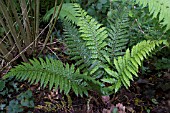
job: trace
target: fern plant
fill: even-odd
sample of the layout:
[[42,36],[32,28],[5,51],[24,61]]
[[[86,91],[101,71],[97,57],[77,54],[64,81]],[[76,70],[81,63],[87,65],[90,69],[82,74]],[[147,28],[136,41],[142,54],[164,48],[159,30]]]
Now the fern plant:
[[[98,36],[98,30],[103,29],[104,29],[101,24],[97,23],[93,18],[89,16],[80,8],[77,12],[79,16],[79,22],[74,26],[78,26],[79,30],[70,23],[70,25],[66,22],[63,23],[67,23],[67,26],[65,26],[65,31],[66,38],[65,40],[68,45],[69,51],[71,51],[70,54],[71,58],[76,60],[76,64],[77,66],[85,68],[86,69],[82,71],[84,72],[88,72],[91,77],[95,72],[100,72],[99,74],[101,78],[100,80],[104,82],[105,83],[109,83],[113,85],[109,86],[109,90],[115,90],[116,93],[123,84],[127,89],[130,85],[130,80],[133,80],[133,75],[137,76],[138,69],[141,64],[141,63],[147,56],[151,55],[154,50],[156,45],[158,46],[166,42],[166,40],[150,41],[151,40],[141,42],[132,48],[131,53],[128,48],[126,52],[123,51],[126,49],[126,45],[128,41],[128,11],[125,7],[122,14],[117,11],[117,13],[120,16],[116,15],[114,19],[108,19],[109,26],[107,30],[108,31],[102,30],[103,34]],[[99,42],[104,44],[98,45],[94,45],[99,43]],[[95,66],[93,67],[91,71],[91,66]],[[79,43],[79,46],[77,46],[77,43]],[[70,43],[71,41],[71,46],[69,45]],[[146,46],[148,47],[144,48],[142,48]],[[124,55],[124,57],[121,56]],[[78,7],[77,5],[76,8]],[[92,22],[93,24],[90,23]],[[126,53],[125,55],[123,54]],[[125,59],[127,60],[122,60]]]
[[[75,19],[68,18],[62,21],[64,26],[65,41],[67,45],[68,49],[68,54],[70,55],[71,59],[75,61],[75,66],[80,68],[82,74],[80,74],[79,69],[76,71],[74,65],[70,67],[67,63],[65,67],[60,61],[58,61],[47,59],[45,63],[42,59],[36,60],[30,60],[31,64],[23,63],[23,65],[20,65],[11,70],[5,77],[15,76],[21,80],[28,79],[31,83],[35,83],[40,82],[41,86],[45,86],[49,83],[50,90],[54,84],[55,87],[60,87],[66,94],[72,89],[77,95],[87,94],[87,90],[93,88],[93,90],[98,89],[101,93],[105,94],[109,94],[115,92],[119,90],[121,86],[125,86],[127,89],[130,85],[130,80],[133,81],[133,76],[137,76],[138,70],[145,57],[146,58],[151,55],[156,48],[156,46],[161,46],[162,43],[166,44],[168,40],[151,40],[143,41],[139,43],[131,49],[127,49],[124,53],[128,39],[128,31],[127,26],[128,21],[126,12],[121,15],[117,20],[110,19],[108,20],[109,24],[108,28],[104,27],[93,18],[86,13],[78,4],[72,4],[75,12],[76,22],[69,22]],[[104,84],[107,83],[107,86]]]

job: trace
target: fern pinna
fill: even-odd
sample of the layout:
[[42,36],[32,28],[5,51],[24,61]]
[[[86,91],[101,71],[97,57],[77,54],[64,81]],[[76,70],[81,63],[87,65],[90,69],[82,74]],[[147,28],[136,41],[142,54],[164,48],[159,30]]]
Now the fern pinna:
[[20,80],[29,80],[27,81],[31,83],[29,84],[36,84],[40,82],[40,86],[42,87],[46,87],[48,83],[49,84],[49,88],[51,91],[52,87],[58,88],[59,86],[60,90],[61,91],[62,91],[66,94],[68,94],[72,88],[73,92],[74,91],[77,96],[79,95],[88,94],[87,91],[90,87],[88,86],[88,82],[89,83],[93,84],[93,81],[97,86],[97,84],[100,85],[100,83],[96,81],[94,81],[94,79],[84,74],[80,74],[79,69],[75,70],[75,68],[72,64],[70,67],[68,63],[64,66],[62,62],[58,60],[45,58],[47,59],[45,60],[44,60],[42,58],[30,60],[30,63],[22,63],[22,65],[19,65],[14,68],[11,69],[9,73],[4,76],[4,78],[7,78],[13,76]]

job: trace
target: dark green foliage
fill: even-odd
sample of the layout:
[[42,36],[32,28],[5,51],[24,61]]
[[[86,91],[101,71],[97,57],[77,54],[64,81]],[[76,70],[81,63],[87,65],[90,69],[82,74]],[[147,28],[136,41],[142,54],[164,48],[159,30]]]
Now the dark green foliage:
[[1,80],[0,81],[0,91],[2,91],[5,87],[5,81]]
[[72,2],[78,2],[80,0],[65,0],[66,3],[72,3],[70,2],[74,3]]
[[9,106],[7,108],[8,113],[18,113],[23,112],[23,109],[21,105],[19,104],[18,100],[12,100],[9,102]]
[[21,93],[21,94],[17,96],[17,100],[19,100],[22,106],[29,107],[29,108],[33,108],[34,107],[34,103],[32,95],[32,92],[29,90],[25,91],[27,92]]
[[163,59],[158,59],[156,63],[155,61],[155,64],[154,64],[157,70],[164,69],[170,69],[170,58],[161,58]]
[[[11,96],[13,93],[18,91],[18,89],[17,85],[14,81],[10,81],[12,80],[11,77],[9,78],[4,80],[0,80],[0,101],[1,99],[0,107],[0,111],[4,111],[5,112],[6,107],[7,109],[8,103],[9,103],[8,98],[11,98]],[[9,108],[9,111],[11,109],[12,111],[13,108]],[[18,106],[14,106],[14,108],[15,110],[15,107],[19,106],[17,105]],[[10,103],[12,104],[13,102]],[[13,106],[8,106],[11,107]],[[15,100],[11,100],[13,101]]]
[[106,20],[107,13],[110,7],[110,5],[112,1],[106,0],[90,0],[86,1],[82,1],[81,6],[81,8],[82,6],[84,10],[85,9],[88,13],[88,14],[97,20],[103,23],[107,21]]
[[18,95],[16,100],[14,99],[10,101],[8,106],[7,107],[7,112],[10,113],[19,113],[24,111],[24,107],[31,108],[35,107],[34,106],[33,97],[32,96],[32,92],[29,90],[25,91],[27,92],[21,93]]
[[170,1],[168,0],[148,0],[150,1],[146,0],[135,0],[136,2],[137,3],[143,6],[144,7],[148,6],[150,14],[152,14],[153,18],[154,18],[158,16],[159,17],[159,21],[161,22],[163,26],[166,26],[166,30],[170,29],[170,20],[169,22],[170,14],[170,10],[169,12],[170,8]]
[[[24,108],[29,109],[33,108],[34,106],[34,98],[31,91],[29,90],[28,90],[25,92],[19,92],[21,91],[23,87],[21,89],[21,86],[17,83],[19,82],[14,79],[15,78],[10,77],[10,78],[4,80],[0,80],[0,88],[2,88],[2,90],[0,90],[0,110],[2,113],[6,111],[8,113],[14,113],[23,112]],[[2,86],[4,87],[1,87]]]
[[13,80],[12,77],[7,78],[9,79],[2,80],[4,79],[0,80],[1,85],[0,83],[0,87],[1,87],[0,93],[0,97],[4,97],[2,96],[8,97],[12,94],[10,93],[17,92],[18,92],[19,88],[17,83],[15,83],[17,82]]

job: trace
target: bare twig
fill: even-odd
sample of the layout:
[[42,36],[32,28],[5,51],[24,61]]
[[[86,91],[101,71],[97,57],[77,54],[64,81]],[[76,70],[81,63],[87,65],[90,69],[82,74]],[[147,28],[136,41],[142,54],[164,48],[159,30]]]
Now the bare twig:
[[[52,32],[52,30],[53,30],[58,19],[58,17],[60,13],[61,7],[62,9],[63,0],[62,0],[58,8],[58,11],[56,17],[55,17],[55,11],[56,13],[55,9],[56,11],[56,5],[57,5],[56,3],[53,15],[53,18],[52,19],[54,19],[54,16],[55,18],[54,22],[52,25],[51,29],[49,29],[48,33],[42,48],[38,56],[41,54],[47,43]],[[52,23],[53,21],[50,22]],[[55,1],[57,2],[57,0]]]
[[39,34],[32,43],[31,43],[17,55],[9,62],[2,68],[1,67],[0,71],[7,67],[8,66],[13,62],[23,53],[34,44],[34,41],[38,39],[43,32],[47,29],[50,24],[50,22]]

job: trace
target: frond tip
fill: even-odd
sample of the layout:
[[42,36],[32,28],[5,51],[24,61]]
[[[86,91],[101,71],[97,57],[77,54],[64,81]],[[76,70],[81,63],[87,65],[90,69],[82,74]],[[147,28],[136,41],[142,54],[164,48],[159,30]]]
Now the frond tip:
[[169,46],[167,40],[152,40],[154,41],[148,40],[146,42],[146,40],[139,43],[135,46],[133,46],[132,50],[127,49],[125,55],[123,56],[119,56],[118,58],[114,58],[114,63],[116,70],[117,71],[113,71],[109,68],[106,69],[107,73],[112,77],[110,78],[105,78],[101,80],[107,83],[112,84],[111,88],[116,92],[122,87],[120,86],[124,86],[128,89],[129,86],[130,88],[130,81],[133,81],[133,76],[134,74],[137,78],[138,76],[138,70],[144,60],[144,59],[148,58],[148,56],[152,55],[153,51],[157,50],[156,49],[156,46],[160,46],[162,44]]
[[[119,80],[118,80],[117,84],[120,84],[120,80],[122,84],[127,88],[130,86],[130,80],[134,81],[133,80],[133,75],[138,76],[137,74],[139,67],[140,66],[141,66],[144,59],[145,58],[146,58],[151,55],[156,48],[156,46],[158,46],[163,43],[165,44],[168,42],[165,40],[158,40],[160,41],[156,40],[152,41],[149,40],[146,41],[146,40],[139,43],[135,46],[132,48],[131,53],[129,49],[127,49],[125,54],[122,58],[122,56],[118,57],[118,59],[114,59],[114,63],[117,70],[119,76]],[[117,85],[120,86],[116,88],[119,88],[114,90],[118,90],[119,89],[121,85]]]
[[85,75],[81,74],[80,73],[78,69],[75,72],[75,68],[74,65],[69,66],[69,64],[66,64],[64,67],[62,62],[58,60],[50,59],[45,58],[47,59],[45,61],[41,58],[38,59],[40,60],[34,59],[29,61],[32,63],[22,63],[22,65],[19,65],[14,68],[11,69],[9,73],[8,73],[2,78],[7,78],[13,76],[20,80],[28,80],[31,84],[35,84],[39,82],[41,87],[46,87],[48,83],[50,91],[54,85],[55,88],[60,88],[60,91],[64,91],[65,95],[69,93],[71,89],[74,91],[77,96],[79,95],[88,94],[87,92],[88,88],[86,88],[87,82],[85,86],[85,84],[83,80],[90,81],[94,81],[93,79]]

